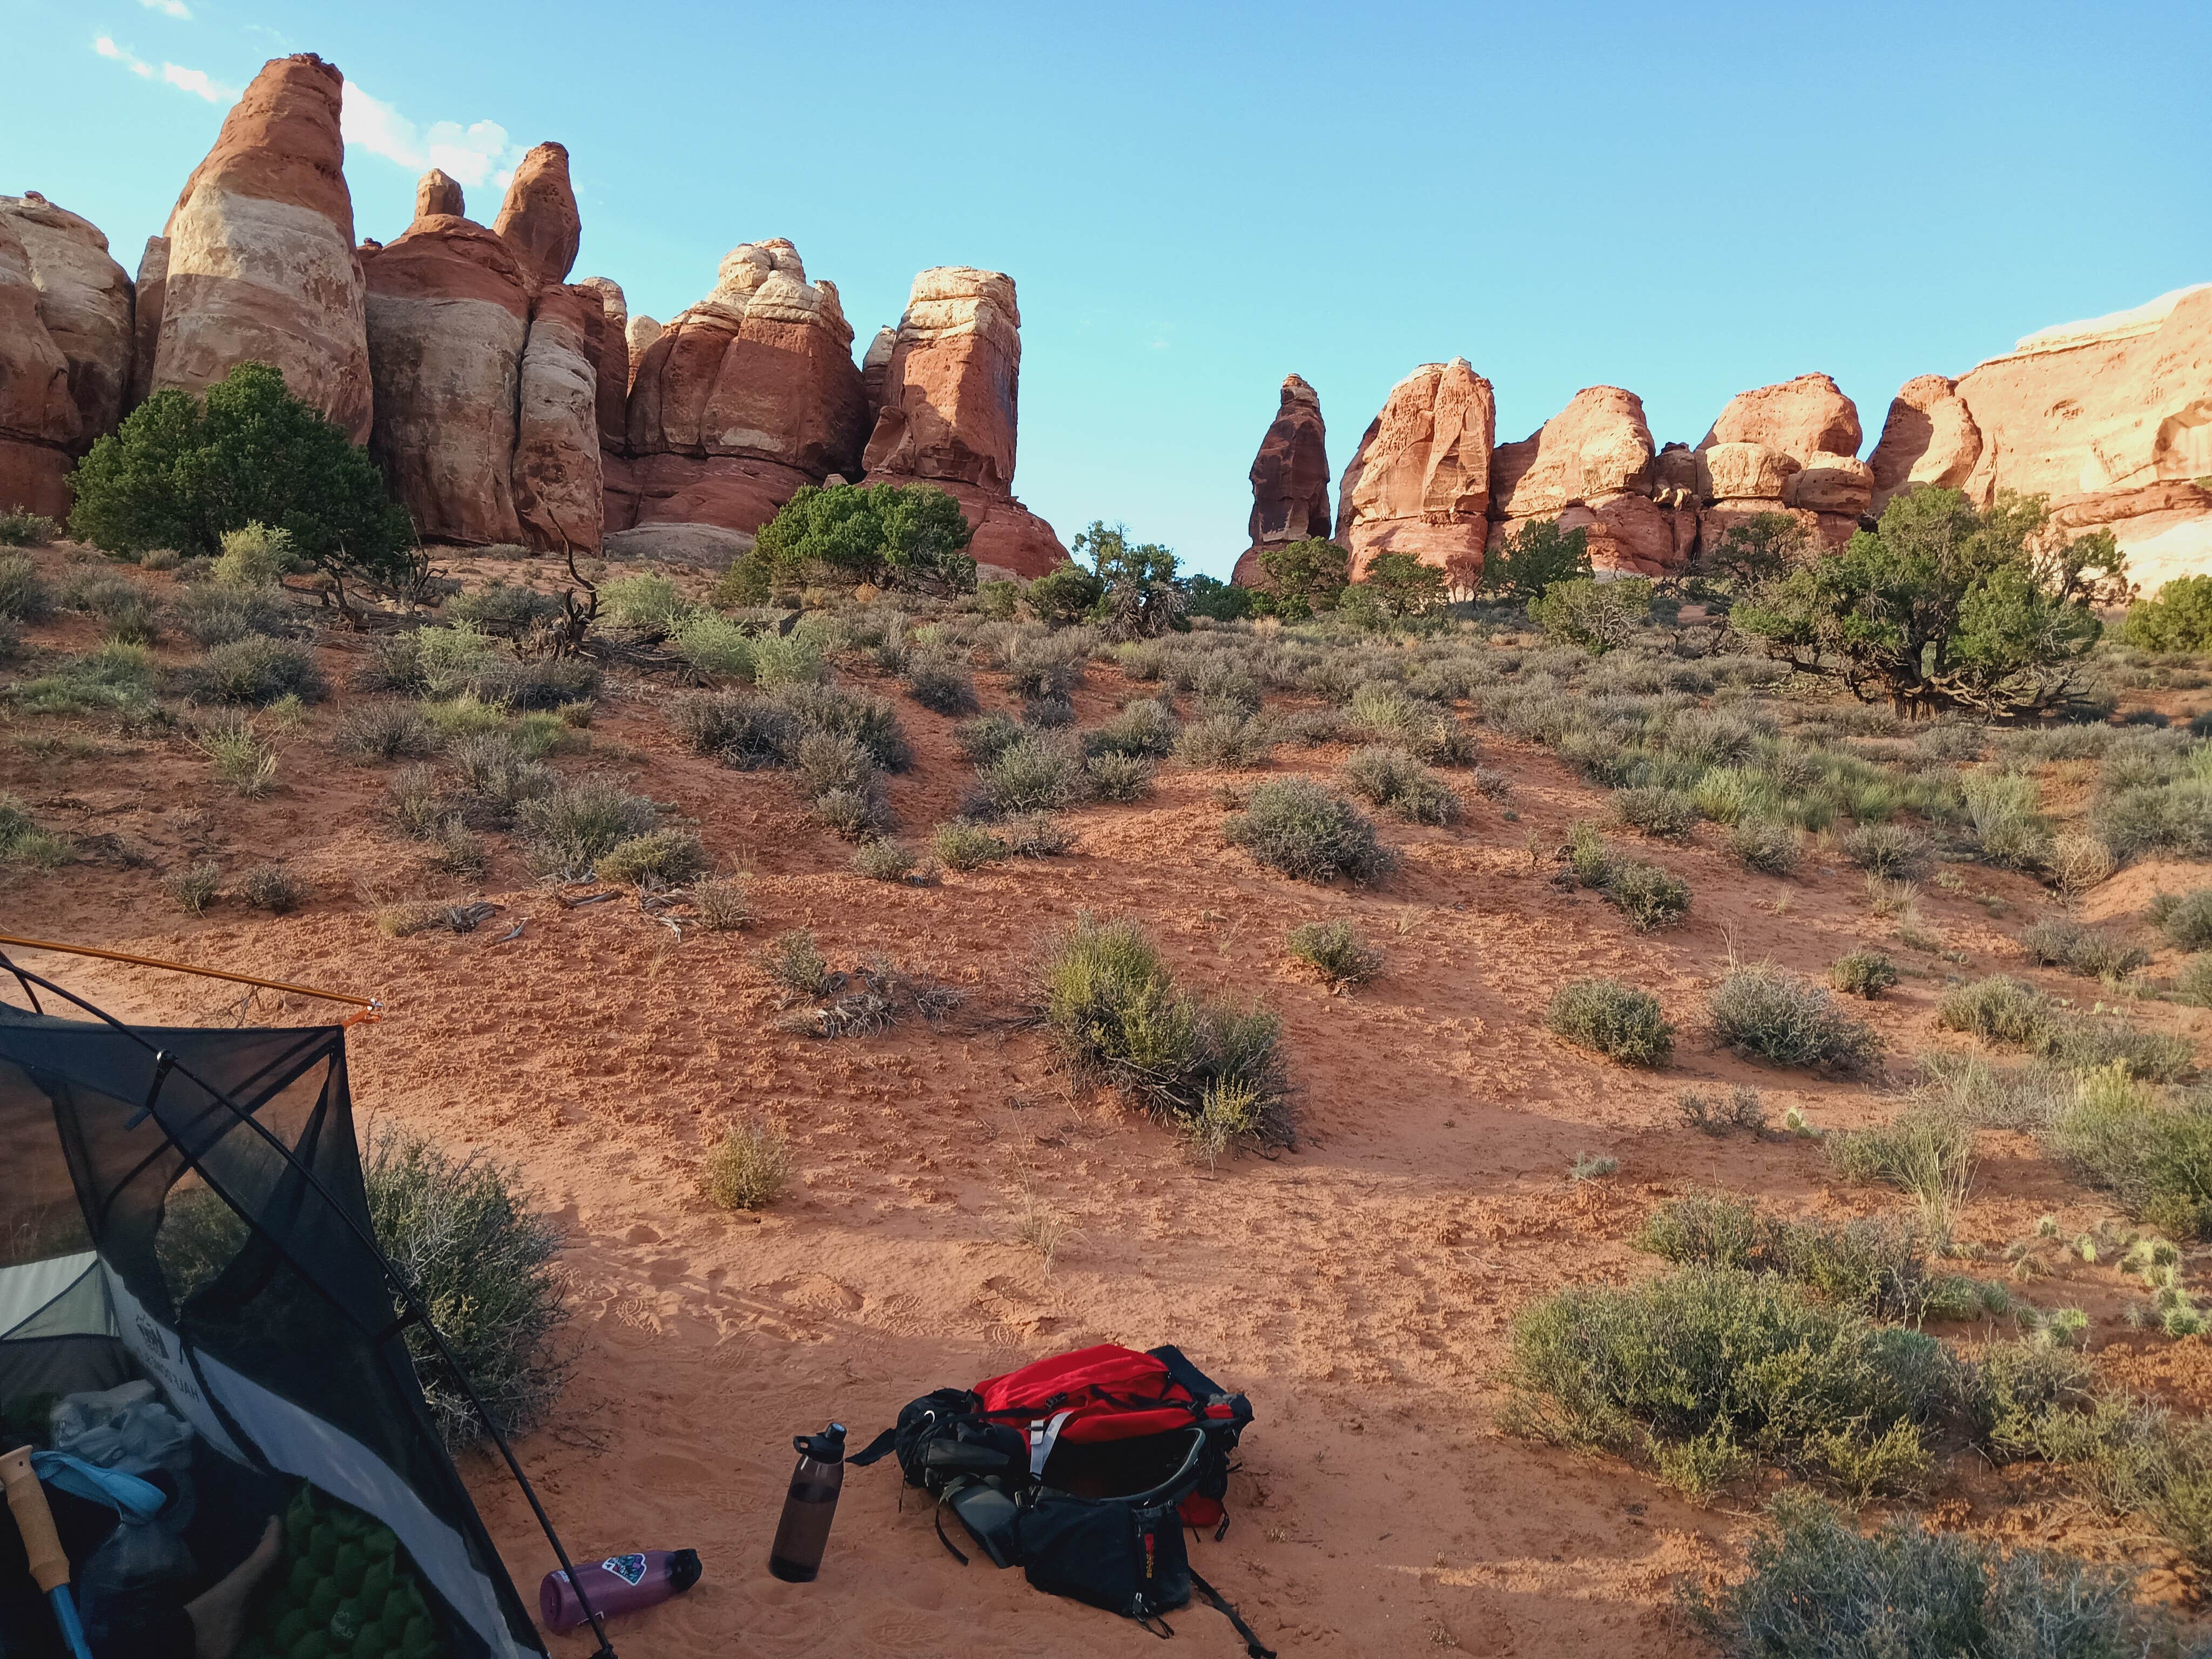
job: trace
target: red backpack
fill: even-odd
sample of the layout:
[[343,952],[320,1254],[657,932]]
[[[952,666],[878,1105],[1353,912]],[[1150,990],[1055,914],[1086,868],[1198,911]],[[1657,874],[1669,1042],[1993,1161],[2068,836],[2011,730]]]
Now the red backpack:
[[969,1559],[944,1534],[941,1511],[948,1506],[997,1566],[1023,1565],[1030,1583],[1167,1629],[1160,1613],[1187,1604],[1194,1588],[1233,1621],[1254,1659],[1273,1659],[1237,1614],[1189,1565],[1183,1528],[1212,1528],[1217,1541],[1229,1526],[1224,1506],[1231,1455],[1254,1415],[1247,1398],[1219,1388],[1171,1345],[1141,1352],[1108,1343],[1036,1362],[967,1389],[941,1389],[903,1407],[896,1425],[847,1462],[863,1468],[895,1451],[907,1482],[939,1498],[938,1536],[964,1565]]

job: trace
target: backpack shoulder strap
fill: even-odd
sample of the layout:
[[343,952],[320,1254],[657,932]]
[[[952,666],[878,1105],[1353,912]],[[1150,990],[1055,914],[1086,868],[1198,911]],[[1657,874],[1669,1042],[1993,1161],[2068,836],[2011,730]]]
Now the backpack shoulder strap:
[[848,1466],[866,1467],[878,1462],[895,1448],[898,1430],[895,1427],[884,1430],[865,1448],[857,1453],[848,1454],[844,1461]]
[[1225,1616],[1245,1643],[1248,1659],[1278,1659],[1274,1651],[1266,1647],[1232,1606],[1192,1566],[1188,1573],[1192,1585],[1206,1597],[1208,1602]]

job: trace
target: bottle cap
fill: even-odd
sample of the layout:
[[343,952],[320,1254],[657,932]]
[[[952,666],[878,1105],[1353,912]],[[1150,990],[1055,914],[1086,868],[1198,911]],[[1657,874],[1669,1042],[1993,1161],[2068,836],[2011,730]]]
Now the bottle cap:
[[700,1556],[696,1550],[684,1549],[672,1552],[668,1565],[669,1580],[672,1589],[677,1593],[686,1591],[699,1581],[703,1571]]
[[832,1422],[821,1435],[793,1437],[794,1448],[806,1457],[819,1462],[842,1462],[844,1458],[846,1431],[844,1425]]

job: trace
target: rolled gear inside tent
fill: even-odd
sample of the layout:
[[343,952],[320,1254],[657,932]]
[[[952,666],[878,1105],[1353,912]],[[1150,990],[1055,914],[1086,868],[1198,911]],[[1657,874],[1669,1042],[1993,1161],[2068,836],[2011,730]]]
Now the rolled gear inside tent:
[[[450,1652],[459,1656],[541,1655],[545,1651],[434,1425],[416,1377],[370,1224],[350,1103],[343,1027],[222,1030],[118,1026],[0,1008],[0,1413],[20,1435],[56,1397],[145,1378],[192,1429],[202,1511],[222,1510],[223,1498],[258,1506],[252,1530],[308,1484],[388,1527],[411,1563]],[[0,1579],[21,1568],[20,1547],[0,1535]]]

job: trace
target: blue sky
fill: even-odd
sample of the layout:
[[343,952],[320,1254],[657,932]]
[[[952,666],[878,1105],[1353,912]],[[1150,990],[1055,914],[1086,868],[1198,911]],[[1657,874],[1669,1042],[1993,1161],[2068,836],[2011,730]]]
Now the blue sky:
[[1025,326],[1018,493],[1069,536],[1094,517],[1118,521],[1223,575],[1243,543],[1249,460],[1290,370],[1319,390],[1339,471],[1393,382],[1420,362],[1462,354],[1497,386],[1501,440],[1525,435],[1585,384],[1617,383],[1643,395],[1657,438],[1696,441],[1734,391],[1819,368],[1857,401],[1870,447],[1897,385],[1918,372],[1959,373],[2039,327],[2121,308],[2212,275],[2212,5],[1318,5],[1047,7],[515,3],[327,5],[280,0],[0,0],[10,93],[0,109],[0,191],[35,188],[98,222],[131,268],[235,94],[270,55],[317,50],[362,91],[347,163],[360,234],[387,240],[404,227],[416,175],[434,158],[466,182],[472,215],[492,217],[501,167],[541,138],[568,145],[585,226],[577,273],[613,276],[638,310],[665,319],[704,293],[729,246],[781,234],[840,289],[860,344],[898,313],[915,270],[951,262],[1006,270],[1017,279]]

